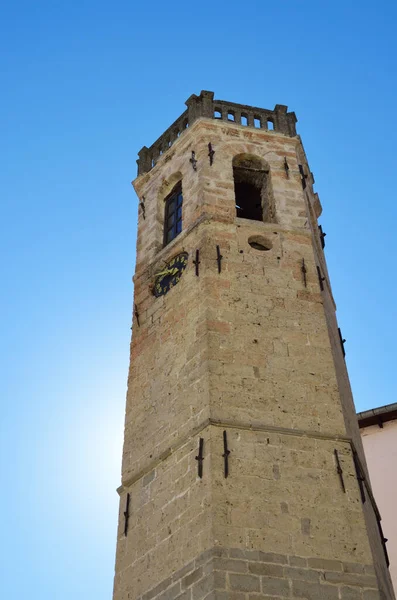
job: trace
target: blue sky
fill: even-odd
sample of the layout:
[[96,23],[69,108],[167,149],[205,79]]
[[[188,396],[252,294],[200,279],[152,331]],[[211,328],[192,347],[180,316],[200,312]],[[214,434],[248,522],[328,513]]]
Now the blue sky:
[[88,600],[110,600],[112,591],[122,436],[130,334],[137,203],[130,181],[136,176],[136,152],[144,145],[150,145],[183,110],[186,97],[203,89],[214,90],[217,98],[270,108],[279,102],[294,110],[324,210],[321,222],[327,234],[326,253],[342,331],[347,340],[347,360],[358,411],[395,401],[394,355],[396,334],[395,223],[397,215],[395,186],[396,158],[396,53],[395,30],[397,6],[393,1],[298,1],[238,3],[169,1],[107,3],[89,0],[62,2],[39,1],[3,3],[0,25],[0,67],[2,90],[0,97],[0,158],[2,213],[0,242],[2,339],[0,388],[2,403],[0,434],[2,545],[0,595],[8,600]]

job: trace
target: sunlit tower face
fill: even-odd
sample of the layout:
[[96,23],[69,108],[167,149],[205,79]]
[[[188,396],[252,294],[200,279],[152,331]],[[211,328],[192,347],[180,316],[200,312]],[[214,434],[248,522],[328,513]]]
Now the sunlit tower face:
[[301,141],[295,130],[296,117],[281,104],[269,110],[215,100],[211,91],[189,97],[186,110],[152,146],[139,152],[138,177],[133,183],[139,199],[139,215],[132,343],[126,414],[114,599],[200,600],[208,597],[252,600],[263,597],[348,599],[352,585],[361,600],[379,597],[394,599],[386,566],[383,541],[366,471],[323,248],[324,239],[316,221],[322,209]]

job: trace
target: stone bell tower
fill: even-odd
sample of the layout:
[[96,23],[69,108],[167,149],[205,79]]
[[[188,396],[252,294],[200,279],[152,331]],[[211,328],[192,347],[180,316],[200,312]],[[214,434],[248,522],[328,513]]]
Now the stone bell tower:
[[114,596],[114,600],[257,600],[274,599],[343,600],[394,600],[387,566],[386,546],[366,469],[344,357],[343,341],[335,316],[335,306],[323,251],[325,235],[317,224],[321,206],[300,138],[295,131],[296,116],[281,104],[270,110],[215,100],[212,92],[204,91],[186,101],[187,109],[150,148],[144,147],[139,154],[137,179],[133,183],[139,199],[139,215],[132,343],[127,399]]

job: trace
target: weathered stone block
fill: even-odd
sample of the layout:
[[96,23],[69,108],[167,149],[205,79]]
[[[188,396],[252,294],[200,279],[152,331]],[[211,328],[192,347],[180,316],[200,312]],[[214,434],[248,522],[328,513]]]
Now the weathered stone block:
[[226,589],[227,586],[226,581],[226,572],[218,571],[214,570],[216,571],[213,571],[214,584],[214,588],[218,590]]
[[360,586],[366,587],[370,587],[377,588],[377,582],[376,577],[369,575],[350,573],[324,572],[324,577],[326,581],[334,583],[343,583]]
[[262,593],[266,595],[270,595],[287,596],[289,593],[289,584],[288,580],[282,578],[270,577],[262,577],[261,579]]
[[204,568],[200,567],[184,577],[182,580],[182,589],[189,587],[195,583],[203,577],[203,569]]
[[216,590],[216,596],[217,600],[246,600],[246,594],[242,592],[226,591],[220,591]]
[[337,587],[329,585],[324,584],[320,584],[309,582],[298,581],[294,581],[292,585],[292,590],[294,597],[299,598],[303,598],[307,600],[339,600],[339,592]]
[[176,597],[180,594],[181,590],[181,583],[179,582],[173,585],[166,590],[160,593],[156,596],[156,600],[175,600]]
[[364,590],[363,593],[363,600],[382,600],[382,599],[379,592],[375,590]]
[[238,574],[229,574],[229,580],[230,588],[235,591],[248,592],[260,592],[260,578],[252,575]]
[[[159,585],[145,593],[142,597],[142,600],[150,600],[155,597],[157,596],[165,590],[169,588],[172,583],[172,577],[169,577],[159,584]],[[179,583],[179,587],[180,589],[180,585]]]
[[362,591],[361,589],[350,587],[344,586],[340,588],[341,599],[344,600],[362,600]]
[[296,580],[310,581],[319,582],[320,580],[320,572],[311,569],[307,569],[290,567],[283,567],[283,572],[285,577],[289,579]]
[[307,559],[305,558],[300,557],[296,556],[289,556],[288,559],[290,565],[294,567],[307,567]]
[[[362,573],[366,572],[366,565],[355,563],[348,562],[344,562],[343,565],[343,571],[346,573]],[[371,565],[372,571],[372,572],[367,574],[371,574],[373,575],[375,574],[372,566]]]
[[248,567],[247,561],[235,559],[216,558],[214,561],[214,568],[220,570],[232,572],[243,573],[247,573]]
[[188,589],[186,590],[175,598],[175,600],[191,600],[191,589]]
[[192,600],[201,600],[214,591],[214,580],[212,575],[210,575],[193,585],[192,592]]
[[325,570],[330,571],[338,571],[336,572],[342,571],[342,562],[335,560],[326,559],[308,558],[308,566],[317,569]]
[[282,565],[263,563],[258,562],[249,564],[249,572],[256,575],[262,575],[278,577],[283,577],[283,567]]
[[273,563],[284,564],[288,564],[288,559],[286,555],[278,554],[272,554],[274,553],[260,551],[259,553],[259,557],[258,557],[261,562]]

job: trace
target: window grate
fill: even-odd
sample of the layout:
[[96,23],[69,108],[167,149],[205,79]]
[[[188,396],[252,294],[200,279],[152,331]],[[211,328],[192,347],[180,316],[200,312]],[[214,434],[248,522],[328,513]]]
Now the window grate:
[[182,209],[183,199],[181,183],[179,183],[174,188],[169,196],[165,200],[164,236],[164,246],[170,243],[182,230]]

